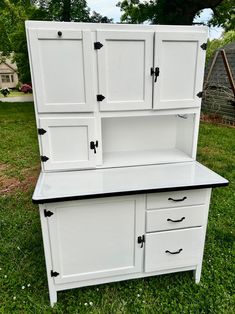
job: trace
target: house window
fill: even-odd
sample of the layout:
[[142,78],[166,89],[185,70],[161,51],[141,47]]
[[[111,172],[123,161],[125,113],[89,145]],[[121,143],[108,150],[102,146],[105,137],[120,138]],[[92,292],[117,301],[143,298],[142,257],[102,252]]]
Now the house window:
[[4,74],[1,75],[2,83],[10,83],[10,75]]
[[11,75],[11,81],[13,84],[14,80],[14,75]]

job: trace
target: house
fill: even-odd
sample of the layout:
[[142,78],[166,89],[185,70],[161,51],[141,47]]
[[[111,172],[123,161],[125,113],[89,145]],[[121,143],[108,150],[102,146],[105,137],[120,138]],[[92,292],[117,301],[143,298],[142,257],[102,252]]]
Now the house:
[[19,82],[18,76],[16,63],[12,63],[10,59],[9,58],[5,58],[1,61],[0,59],[0,88],[15,88]]
[[217,49],[214,55],[208,63],[205,70],[202,107],[202,112],[215,118],[219,120],[224,123],[229,124],[235,125],[235,57],[235,40],[233,42],[221,48]]

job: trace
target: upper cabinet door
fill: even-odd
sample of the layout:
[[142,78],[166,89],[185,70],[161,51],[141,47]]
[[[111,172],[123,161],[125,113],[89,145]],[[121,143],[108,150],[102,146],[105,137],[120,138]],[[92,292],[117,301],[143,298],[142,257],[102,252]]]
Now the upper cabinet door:
[[92,56],[93,49],[91,39],[91,35],[90,31],[83,31],[61,30],[29,30],[30,42],[30,48],[32,73],[34,84],[34,91],[36,95],[37,104],[38,108],[38,112],[87,112],[92,111],[96,102],[93,83]]
[[155,79],[154,86],[154,95],[153,100],[154,102],[153,109],[168,109],[192,107],[200,106],[201,101],[197,94],[202,91],[205,56],[205,50],[202,49],[201,45],[206,42],[206,33],[184,32],[155,32],[155,44],[154,67],[159,74]]
[[154,32],[136,31],[97,31],[97,40],[104,46],[97,50],[98,58],[98,75],[99,93],[105,97],[100,103],[100,109],[101,111],[149,109],[152,108],[152,78],[150,71],[153,61],[153,42]]
[[93,117],[81,118],[66,118],[40,118],[39,123],[40,123],[40,127],[43,132],[40,136],[41,150],[42,155],[44,158],[43,166],[44,170],[69,170],[85,168],[94,168],[96,163],[96,155],[100,153],[100,147],[96,146],[95,129],[95,122]]

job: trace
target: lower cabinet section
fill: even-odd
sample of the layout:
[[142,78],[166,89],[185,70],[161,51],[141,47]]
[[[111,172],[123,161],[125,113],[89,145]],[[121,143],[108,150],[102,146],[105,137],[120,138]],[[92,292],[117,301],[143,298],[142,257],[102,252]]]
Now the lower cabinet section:
[[[200,281],[201,268],[211,188],[202,190],[196,190],[200,198],[200,191],[204,198],[204,204],[196,207],[193,201],[191,206],[164,208],[149,211],[147,207],[147,194],[127,196],[99,198],[88,200],[67,201],[40,205],[40,212],[50,296],[52,306],[57,300],[57,291],[72,288],[134,278],[138,278],[184,270],[196,270],[196,282]],[[168,224],[164,222],[168,216],[174,220],[180,218],[182,213],[187,218],[180,227],[176,222]],[[162,232],[161,222],[164,226]]]
[[142,249],[137,242],[137,237],[144,232],[144,196],[134,196],[136,197],[111,198],[86,201],[79,201],[60,203],[55,204],[51,208],[52,216],[48,218],[49,232],[53,265],[53,270],[60,274],[53,278],[56,284],[99,278],[124,274],[136,273],[142,271]]
[[201,257],[201,250],[203,243],[204,236],[203,231],[203,226],[198,228],[186,229],[173,231],[161,232],[149,234],[146,235],[145,252],[145,271],[150,272],[167,269],[188,266],[193,266],[198,264]]

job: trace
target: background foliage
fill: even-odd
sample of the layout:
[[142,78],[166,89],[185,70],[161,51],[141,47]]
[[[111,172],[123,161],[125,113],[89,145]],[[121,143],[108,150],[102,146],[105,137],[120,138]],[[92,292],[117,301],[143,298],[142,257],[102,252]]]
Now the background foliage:
[[96,12],[91,12],[85,0],[9,0],[1,0],[0,5],[0,61],[11,54],[10,52],[14,51],[14,59],[17,63],[20,81],[26,83],[31,82],[26,39],[24,20],[38,20],[71,21],[94,22],[110,23],[113,20]]

